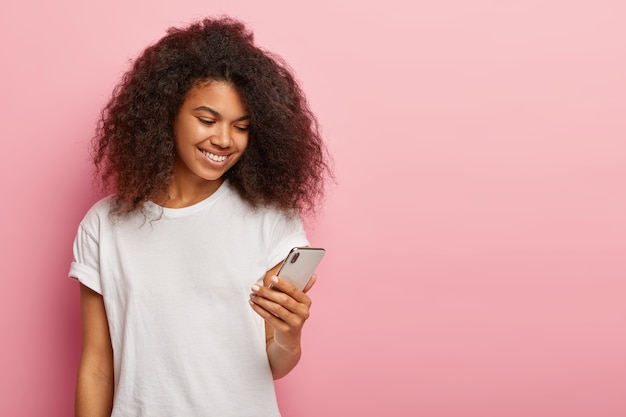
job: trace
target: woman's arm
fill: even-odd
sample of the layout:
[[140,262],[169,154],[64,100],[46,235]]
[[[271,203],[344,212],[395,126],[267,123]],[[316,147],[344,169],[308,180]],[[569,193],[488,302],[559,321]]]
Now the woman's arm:
[[81,355],[78,373],[76,391],[75,417],[111,417],[114,383],[113,362],[113,354],[104,303],[102,296],[82,284],[80,284],[80,293],[82,340]]
[[[312,287],[316,279],[315,274],[302,292],[291,284],[276,277],[280,264],[266,273],[263,287],[253,286],[250,300],[253,309],[265,319],[267,353],[272,372],[273,378],[278,379],[288,374],[299,362],[301,355],[301,337],[303,325],[308,318],[311,304],[311,299],[304,293]],[[267,288],[271,282],[275,289]]]

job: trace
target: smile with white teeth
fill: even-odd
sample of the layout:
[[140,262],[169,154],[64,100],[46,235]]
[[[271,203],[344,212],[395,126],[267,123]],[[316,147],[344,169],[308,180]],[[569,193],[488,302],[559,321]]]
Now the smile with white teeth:
[[211,153],[207,151],[201,150],[202,153],[208,158],[216,162],[223,162],[228,157],[225,155],[216,155]]

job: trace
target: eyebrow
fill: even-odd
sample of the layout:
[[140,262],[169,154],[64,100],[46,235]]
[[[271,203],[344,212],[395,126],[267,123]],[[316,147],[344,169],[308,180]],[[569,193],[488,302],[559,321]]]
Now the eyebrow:
[[[210,113],[216,117],[220,118],[222,115],[217,111],[207,106],[199,106],[195,108],[194,107],[194,111],[205,111]],[[250,120],[252,118],[248,115],[245,115],[235,120],[238,121]]]

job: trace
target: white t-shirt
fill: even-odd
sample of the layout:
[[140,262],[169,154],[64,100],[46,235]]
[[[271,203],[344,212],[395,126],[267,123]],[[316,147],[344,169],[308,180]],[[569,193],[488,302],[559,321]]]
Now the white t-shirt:
[[292,247],[308,245],[301,219],[287,217],[275,210],[267,208],[254,210],[245,204],[226,181],[212,196],[192,206],[179,209],[162,208],[149,202],[145,208],[147,218],[140,212],[112,221],[109,216],[110,196],[95,204],[81,222],[74,245],[74,256],[69,275],[103,296],[114,354],[115,390],[113,416],[250,417],[279,416],[272,377],[265,349],[264,320],[251,309],[248,303],[251,285],[262,281],[266,272],[280,262]]

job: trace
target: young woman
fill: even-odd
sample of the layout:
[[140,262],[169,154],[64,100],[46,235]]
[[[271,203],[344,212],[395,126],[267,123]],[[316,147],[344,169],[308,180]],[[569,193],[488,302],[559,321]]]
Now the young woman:
[[300,216],[312,211],[322,195],[325,181],[331,174],[317,123],[288,67],[277,57],[255,46],[252,33],[236,20],[207,19],[184,28],[170,29],[165,37],[145,50],[124,76],[102,114],[94,143],[94,162],[104,186],[114,193],[94,205],[81,222],[74,245],[74,256],[69,275],[80,282],[83,339],[76,394],[76,416],[279,416],[272,381],[285,375],[300,361],[302,327],[309,315],[311,300],[305,293],[314,283],[314,276],[303,292],[275,276],[277,268],[291,247],[309,245]]

